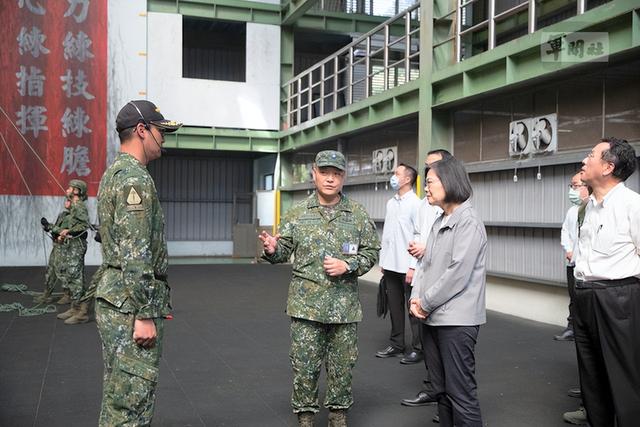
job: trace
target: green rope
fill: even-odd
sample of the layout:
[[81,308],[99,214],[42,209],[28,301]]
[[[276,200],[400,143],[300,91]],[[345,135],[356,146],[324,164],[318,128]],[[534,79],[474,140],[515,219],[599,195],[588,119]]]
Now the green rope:
[[26,285],[22,284],[10,284],[6,283],[8,284],[3,284],[0,286],[0,290],[7,292],[19,292],[24,294],[27,290],[28,289]]
[[21,303],[15,302],[16,303],[4,304],[0,304],[0,312],[9,312],[15,310],[19,312],[19,316],[33,316],[51,313],[55,313],[57,310],[56,306],[51,304],[44,306],[37,305],[30,308],[24,307]]
[[[18,311],[19,316],[33,316],[51,313],[55,313],[57,310],[56,306],[51,304],[46,305],[38,304],[30,308],[24,307],[21,303],[15,302],[8,304],[0,304],[0,312],[5,312]],[[11,292],[18,292],[25,295],[35,296],[39,296],[43,294],[43,292],[29,291],[27,286],[23,284],[12,284],[6,283],[0,285],[0,291]]]

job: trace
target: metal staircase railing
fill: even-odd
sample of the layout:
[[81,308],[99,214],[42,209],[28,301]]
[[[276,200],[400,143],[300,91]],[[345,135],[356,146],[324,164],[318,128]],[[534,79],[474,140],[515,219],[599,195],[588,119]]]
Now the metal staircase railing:
[[297,75],[284,85],[286,112],[282,120],[284,130],[297,126],[305,122],[408,82],[415,80],[419,77],[420,33],[420,4],[417,3],[357,39],[350,44]]

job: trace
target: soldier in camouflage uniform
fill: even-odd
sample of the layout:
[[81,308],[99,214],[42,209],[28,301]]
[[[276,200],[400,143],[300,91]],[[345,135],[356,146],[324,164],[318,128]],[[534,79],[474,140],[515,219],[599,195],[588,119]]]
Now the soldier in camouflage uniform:
[[96,320],[102,341],[104,365],[103,395],[99,426],[149,426],[152,420],[156,386],[162,349],[163,321],[170,309],[167,276],[168,258],[164,230],[164,217],[153,180],[146,167],[149,162],[161,156],[161,145],[164,141],[164,133],[177,130],[181,124],[165,120],[155,105],[148,101],[141,100],[128,102],[120,111],[116,119],[116,126],[121,143],[121,149],[113,164],[106,170],[101,180],[98,197],[98,210],[103,259],[96,294]]
[[329,426],[346,426],[346,412],[353,403],[352,390],[352,371],[357,359],[357,322],[362,321],[362,310],[358,294],[358,277],[370,270],[377,260],[380,244],[375,227],[364,208],[341,193],[345,175],[346,164],[344,156],[340,152],[328,150],[317,153],[313,174],[316,191],[304,201],[292,207],[282,221],[279,234],[272,236],[264,231],[259,237],[264,246],[264,258],[272,263],[286,262],[294,254],[293,276],[290,284],[286,311],[291,318],[291,343],[290,358],[294,374],[292,400],[292,405],[301,426],[312,426],[314,415],[319,410],[318,395],[318,378],[324,360],[327,372],[327,389],[324,404],[329,410]]
[[35,302],[40,303],[47,303],[51,302],[51,294],[52,294],[57,282],[65,282],[63,271],[64,266],[61,259],[62,253],[64,249],[63,244],[64,240],[59,238],[60,232],[64,229],[63,224],[69,214],[71,206],[71,201],[67,196],[64,201],[64,208],[58,215],[54,224],[49,223],[45,217],[41,218],[41,223],[42,227],[45,232],[50,232],[53,242],[53,246],[49,258],[47,269],[45,273],[45,284],[43,294],[35,298]]
[[60,232],[60,236],[66,240],[62,257],[60,258],[64,260],[66,281],[63,286],[71,302],[71,307],[65,312],[58,314],[59,319],[65,320],[65,324],[87,323],[88,319],[88,304],[80,302],[84,289],[84,261],[87,249],[87,231],[90,225],[88,212],[85,202],[87,198],[87,184],[78,178],[70,181],[67,191],[67,196],[71,201],[71,207],[65,221],[65,228]]
[[[87,247],[86,241],[87,229],[89,227],[88,212],[80,198],[86,198],[86,184],[80,180],[71,180],[66,191],[65,208],[57,217],[55,224],[51,225],[45,218],[41,218],[43,228],[51,233],[54,243],[45,277],[45,290],[42,296],[37,299],[38,303],[48,301],[57,281],[61,281],[65,295],[58,302],[58,304],[65,304],[72,301],[72,296],[82,294],[84,274],[84,259]],[[80,307],[73,305],[63,316],[58,318],[68,318],[67,314],[74,312]]]

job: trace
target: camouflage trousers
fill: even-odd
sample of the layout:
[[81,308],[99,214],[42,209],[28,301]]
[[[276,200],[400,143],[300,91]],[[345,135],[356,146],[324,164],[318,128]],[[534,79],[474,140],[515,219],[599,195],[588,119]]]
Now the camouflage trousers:
[[93,276],[88,286],[84,290],[82,296],[80,300],[82,302],[92,301],[95,297],[98,283],[99,283],[103,275],[107,265],[101,265],[96,271]]
[[45,292],[51,294],[59,280],[62,284],[63,289],[68,289],[72,300],[79,301],[84,292],[84,260],[87,249],[87,244],[85,240],[81,239],[75,239],[65,243],[55,243],[50,256],[48,266],[45,275]]
[[71,299],[76,302],[80,300],[84,291],[84,261],[87,248],[87,242],[83,239],[74,239],[63,245],[63,254],[61,258],[64,263],[63,267],[66,283],[63,283],[63,288],[69,289]]
[[56,285],[59,281],[65,283],[65,278],[61,270],[60,265],[61,251],[62,245],[54,243],[52,250],[50,254],[47,268],[45,274],[45,286],[44,292],[50,295],[54,290]]
[[155,391],[159,374],[159,366],[162,348],[163,319],[155,319],[157,334],[156,345],[150,349],[145,349],[137,345],[133,340],[133,328],[134,318],[133,314],[120,312],[112,305],[101,299],[96,299],[96,321],[102,342],[104,367],[103,395],[99,423],[99,427],[130,426],[149,426],[152,420],[155,398]]
[[291,401],[294,413],[309,411],[314,412],[319,411],[318,390],[318,381],[322,366],[324,361],[327,374],[327,389],[324,402],[324,406],[331,409],[347,409],[353,404],[352,389],[352,370],[355,365],[358,355],[357,342],[357,323],[335,324],[325,324],[297,318],[291,318],[291,342],[290,359],[294,375],[292,397]]

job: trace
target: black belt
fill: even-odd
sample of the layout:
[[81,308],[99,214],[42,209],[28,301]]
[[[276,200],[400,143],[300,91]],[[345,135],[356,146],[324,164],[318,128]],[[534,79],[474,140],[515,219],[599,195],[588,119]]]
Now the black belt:
[[634,285],[640,285],[640,280],[636,277],[627,277],[629,278],[610,280],[584,281],[576,281],[575,288],[591,289],[600,289],[612,287],[616,287]]
[[[154,278],[157,280],[165,281],[167,280],[167,276],[165,273],[164,275],[158,274],[154,272]],[[120,266],[113,265],[111,264],[107,264],[107,267],[119,270],[122,270]]]

